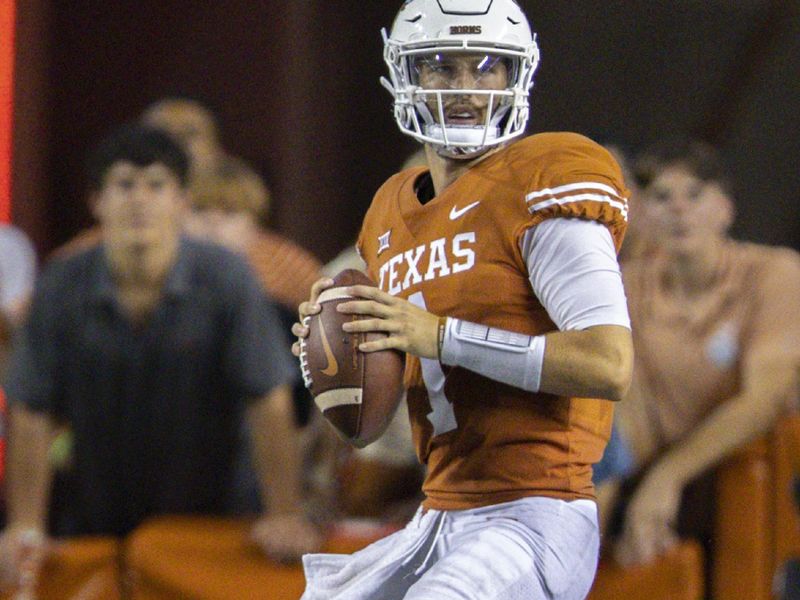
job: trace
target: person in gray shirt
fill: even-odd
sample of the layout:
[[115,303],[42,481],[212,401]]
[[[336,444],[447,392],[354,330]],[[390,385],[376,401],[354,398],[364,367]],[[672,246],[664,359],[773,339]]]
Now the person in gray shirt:
[[[88,163],[92,208],[100,224],[102,244],[47,265],[38,281],[30,313],[11,361],[7,389],[12,418],[8,464],[8,525],[0,537],[0,571],[8,582],[20,576],[19,556],[43,557],[47,535],[125,535],[151,515],[184,513],[227,514],[243,417],[248,419],[255,465],[259,475],[266,509],[250,534],[271,557],[293,559],[319,546],[319,533],[302,512],[299,457],[290,390],[296,371],[286,349],[287,335],[278,324],[274,308],[243,259],[222,248],[184,237],[181,232],[186,206],[187,156],[165,133],[140,125],[127,125],[98,144]],[[59,501],[59,517],[48,532],[48,493],[52,479],[47,454],[55,426],[66,423],[73,431],[72,483]]]

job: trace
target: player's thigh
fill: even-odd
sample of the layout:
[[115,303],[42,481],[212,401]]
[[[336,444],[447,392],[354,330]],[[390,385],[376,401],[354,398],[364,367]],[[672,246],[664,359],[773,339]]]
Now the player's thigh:
[[[540,558],[530,535],[520,524],[509,521],[508,523],[495,522],[492,526],[476,531],[447,535],[444,540],[444,553],[408,591],[404,600],[484,600],[524,598],[528,600],[546,599],[539,578],[537,564]],[[514,589],[520,589],[520,594],[507,594]]]
[[445,536],[437,548],[440,557],[409,591],[406,600],[458,599],[463,600],[517,600],[582,600],[590,589],[595,573],[599,548],[599,537],[596,516],[577,504],[547,499],[528,499],[501,507],[482,523],[478,520]]

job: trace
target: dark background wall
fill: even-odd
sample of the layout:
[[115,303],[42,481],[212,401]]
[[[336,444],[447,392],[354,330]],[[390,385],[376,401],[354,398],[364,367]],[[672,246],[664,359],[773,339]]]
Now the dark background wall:
[[[246,158],[265,176],[274,193],[271,224],[326,260],[351,241],[375,189],[417,145],[398,132],[391,117],[390,97],[377,83],[384,70],[379,28],[390,25],[400,0],[295,0],[198,2],[149,0],[134,2],[26,0],[18,3],[18,57],[14,183],[15,220],[30,232],[43,255],[91,222],[83,200],[82,160],[88,148],[110,128],[136,116],[150,102],[166,95],[190,95],[208,104],[219,115],[227,149]],[[522,1],[539,38],[543,58],[532,97],[530,131],[573,130],[636,149],[667,133],[689,131],[719,145],[733,166],[738,192],[738,237],[800,247],[798,156],[800,152],[800,8],[795,0],[572,0]]]

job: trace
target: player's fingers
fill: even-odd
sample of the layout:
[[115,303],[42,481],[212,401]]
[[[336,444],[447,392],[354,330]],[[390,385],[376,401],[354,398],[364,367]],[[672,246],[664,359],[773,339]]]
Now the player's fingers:
[[321,309],[317,301],[321,292],[333,285],[333,279],[326,277],[316,281],[312,286],[309,299],[301,303],[298,308],[298,314],[301,321],[306,316],[319,313]]
[[386,318],[391,315],[391,311],[388,306],[371,300],[356,300],[341,303],[336,306],[336,311],[346,314],[355,314],[364,315],[382,318]]
[[355,297],[370,299],[380,303],[389,305],[395,303],[399,299],[384,292],[377,287],[361,285],[355,285],[347,287],[347,293]]
[[358,349],[363,352],[367,353],[380,351],[389,349],[393,349],[405,352],[408,344],[406,338],[403,336],[390,334],[389,336],[384,337],[359,344]]
[[317,300],[322,291],[333,286],[334,282],[332,278],[328,277],[324,277],[316,281],[312,285],[310,296],[310,301],[315,304]]
[[305,301],[299,305],[298,310],[298,315],[301,322],[306,318],[311,315],[318,314],[321,310],[321,306],[314,302],[309,301]]
[[364,318],[343,323],[343,331],[350,333],[358,333],[374,331],[379,331],[393,333],[398,333],[401,329],[400,325],[394,322],[376,318],[371,319]]
[[299,338],[303,338],[307,337],[310,331],[309,324],[310,320],[310,316],[306,316],[300,323],[296,322],[292,325],[291,330],[294,335]]

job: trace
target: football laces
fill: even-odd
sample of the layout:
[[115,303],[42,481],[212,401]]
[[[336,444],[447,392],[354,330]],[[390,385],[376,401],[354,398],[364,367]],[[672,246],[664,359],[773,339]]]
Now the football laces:
[[[299,340],[299,347],[300,351],[298,356],[304,385],[306,388],[310,388],[313,382],[310,369],[308,365],[307,352],[307,345],[306,338],[302,337]],[[304,318],[302,322],[304,326],[308,327],[311,318],[310,315]]]

